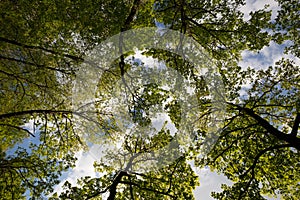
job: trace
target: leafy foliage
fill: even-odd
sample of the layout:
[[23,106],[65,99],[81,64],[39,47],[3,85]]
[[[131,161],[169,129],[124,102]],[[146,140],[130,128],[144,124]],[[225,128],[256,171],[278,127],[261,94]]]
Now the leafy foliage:
[[236,77],[234,81],[250,82],[255,83],[246,91],[247,93],[242,98],[236,99],[234,103],[229,102],[228,111],[228,115],[223,131],[215,148],[210,153],[207,163],[211,167],[219,170],[224,173],[227,177],[236,182],[232,187],[224,186],[224,192],[213,196],[219,199],[263,199],[262,194],[268,194],[275,196],[279,193],[283,197],[288,199],[297,197],[299,175],[298,171],[299,167],[298,163],[295,159],[299,158],[299,139],[297,136],[297,130],[299,126],[299,111],[297,107],[299,92],[299,67],[294,65],[290,60],[280,60],[275,68],[270,67],[266,70],[260,70],[256,71],[248,69],[247,71],[240,70],[238,74],[245,74],[240,77]]
[[[286,44],[286,52],[299,59],[299,1],[277,0],[280,7],[275,20],[271,21],[271,12],[263,8],[250,14],[250,20],[244,20],[240,7],[244,5],[245,1],[229,0],[198,1],[190,0],[159,0],[155,1],[133,0],[59,1],[53,0],[45,1],[5,0],[0,3],[1,26],[0,33],[0,168],[0,199],[43,199],[101,199],[106,196],[110,199],[194,199],[192,190],[199,185],[197,176],[187,161],[194,160],[197,167],[207,166],[225,175],[235,183],[231,186],[222,185],[223,192],[212,194],[217,199],[264,199],[263,195],[280,196],[284,199],[299,199],[300,100],[300,68],[292,59],[281,58],[275,65],[263,70],[257,70],[257,65],[244,70],[238,65],[243,50],[259,51],[271,41]],[[197,68],[183,57],[158,49],[143,49],[143,54],[156,60],[165,67],[155,68],[154,64],[146,70],[147,66],[130,57],[134,52],[126,52],[121,39],[119,49],[122,55],[102,75],[98,83],[95,106],[96,118],[89,118],[85,110],[74,111],[71,104],[73,82],[85,56],[97,45],[107,38],[126,30],[156,25],[176,30],[198,42],[208,53],[216,64],[225,87],[223,99],[212,100],[204,75],[198,75]],[[66,180],[62,194],[57,194],[53,189],[60,181],[62,173],[76,167],[76,152],[89,149],[92,144],[104,145],[109,142],[121,148],[117,149],[105,149],[105,156],[93,164],[98,177],[81,177],[75,186]],[[218,118],[219,110],[212,106],[217,104],[226,105],[225,121],[222,125],[220,136],[216,144],[206,157],[199,157],[203,151],[205,138],[209,137],[209,128]],[[81,130],[74,119],[93,121],[102,132],[96,134],[86,122],[87,129]],[[161,111],[166,119],[160,128],[151,127]],[[174,147],[182,146],[183,135],[191,136],[184,149],[175,151]],[[149,78],[147,83],[133,77],[137,75]],[[154,167],[153,161],[159,161],[162,166]],[[117,95],[119,103],[111,104]],[[174,124],[172,131],[168,123]],[[160,160],[159,153],[166,159]]]

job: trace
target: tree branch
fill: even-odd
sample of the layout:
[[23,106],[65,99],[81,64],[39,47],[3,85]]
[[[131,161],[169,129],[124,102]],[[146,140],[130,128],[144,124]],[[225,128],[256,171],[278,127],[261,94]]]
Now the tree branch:
[[[56,113],[65,114],[73,114],[79,116],[88,120],[93,120],[83,115],[85,113],[83,112],[78,112],[70,110],[48,110],[38,109],[36,110],[29,110],[13,112],[10,113],[0,114],[0,120],[2,119],[14,117],[25,115],[40,114],[58,114]],[[111,114],[101,113],[97,112],[97,114],[108,115],[113,115]]]
[[122,27],[121,31],[125,31],[130,29],[130,25],[134,19],[134,18],[141,3],[141,0],[134,0],[133,5],[131,8],[130,12],[127,18],[126,19],[126,20],[123,27]]
[[26,129],[22,128],[18,126],[16,126],[9,124],[0,124],[0,126],[6,126],[10,127],[23,131],[27,132],[27,133],[33,137],[35,137],[35,135]]
[[20,43],[16,41],[8,39],[1,37],[0,36],[0,41],[4,42],[18,46],[29,49],[40,50],[56,55],[61,55],[65,57],[69,58],[76,61],[83,61],[83,59],[79,57],[72,55],[60,53],[53,50],[44,48],[44,47],[29,45]]
[[72,114],[76,113],[76,112],[65,110],[46,110],[39,109],[35,110],[28,110],[15,112],[2,114],[0,116],[0,120],[2,119],[14,117],[30,114],[30,115],[35,114],[50,114],[57,113]]
[[121,180],[123,176],[127,175],[127,172],[125,171],[120,171],[116,178],[113,181],[112,185],[110,185],[109,192],[110,193],[108,198],[106,199],[109,200],[114,200],[116,195],[117,191],[116,192],[118,184],[122,182]]
[[273,150],[281,148],[290,147],[292,146],[289,144],[284,144],[282,145],[277,145],[269,147],[259,152],[254,159],[254,161],[252,165],[240,176],[242,178],[246,176],[252,169],[253,171],[255,167],[258,162],[260,157],[267,152]]
[[257,162],[258,164],[259,159],[262,155],[268,151],[269,151],[281,148],[290,147],[292,146],[289,144],[285,144],[283,145],[276,145],[265,149],[259,152],[254,159],[254,161],[252,165],[248,168],[246,172],[245,172],[240,176],[241,178],[245,177],[251,170],[251,177],[247,183],[246,188],[245,186],[244,190],[241,190],[239,194],[239,200],[243,199],[243,195],[247,192],[249,188],[251,183],[255,178],[255,169]]
[[298,130],[300,122],[300,113],[297,113],[295,120],[293,125],[292,130],[290,135],[294,137],[298,136],[297,135]]
[[[66,70],[53,67],[50,67],[43,64],[39,64],[18,59],[9,57],[5,57],[2,55],[0,55],[1,60],[2,59],[9,60],[15,62],[22,63],[27,65],[34,66],[38,68],[43,68],[51,70],[58,71],[65,74],[72,74],[74,73],[70,70]],[[27,71],[26,73],[28,73]]]
[[287,142],[287,143],[293,145],[291,146],[299,150],[300,150],[300,138],[295,137],[290,134],[286,134],[280,131],[273,126],[266,120],[257,114],[251,109],[237,105],[232,103],[227,103],[237,108],[239,111],[243,111],[246,114],[250,116],[257,121],[259,125],[260,125],[267,130],[270,134],[274,136],[280,140]]
[[164,195],[174,198],[176,197],[166,192],[156,190],[149,188],[141,187],[139,184],[126,181],[121,181],[119,182],[123,184],[132,185],[138,187],[139,189],[148,191],[153,192],[157,194],[161,194]]

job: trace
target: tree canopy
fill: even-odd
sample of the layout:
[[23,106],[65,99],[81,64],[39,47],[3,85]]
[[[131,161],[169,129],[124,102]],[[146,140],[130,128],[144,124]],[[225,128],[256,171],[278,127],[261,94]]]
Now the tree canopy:
[[[250,13],[250,19],[244,19],[241,9],[246,1],[230,0],[197,1],[191,0],[109,0],[65,1],[49,0],[45,1],[5,0],[0,3],[1,22],[0,37],[0,166],[0,199],[199,199],[193,195],[193,191],[199,184],[198,175],[191,169],[207,167],[225,176],[234,183],[230,186],[224,184],[220,193],[211,193],[215,199],[265,199],[266,195],[286,199],[300,199],[300,165],[299,161],[300,139],[299,125],[300,121],[299,16],[300,2],[276,0],[279,8],[275,19],[271,19],[271,12],[265,7]],[[76,185],[62,179],[61,175],[66,174],[76,167],[77,153],[90,151],[95,144],[102,148],[93,167],[97,173],[96,177],[85,176],[79,179]],[[263,69],[254,62],[247,68],[239,65],[244,51],[258,52],[271,44],[284,44],[285,54],[273,65]],[[146,31],[143,39],[136,35],[126,36],[129,30],[150,30],[146,27],[155,27],[159,35],[150,43],[174,47],[175,52],[149,47]],[[183,45],[186,37],[201,46],[201,55]],[[164,36],[172,35],[171,29],[181,34],[175,43],[164,43]],[[192,60],[201,60],[201,66],[209,70],[202,73]],[[145,58],[152,58],[147,62],[135,57],[138,50]],[[87,102],[90,90],[94,96],[93,102]],[[61,194],[54,190],[59,184],[63,186]],[[116,45],[104,42],[115,37]],[[109,63],[108,55],[119,55]],[[127,49],[141,43],[138,49]],[[97,71],[87,71],[90,65]],[[186,52],[195,53],[195,58]],[[96,87],[88,85],[92,81]],[[212,77],[219,77],[212,82]]]

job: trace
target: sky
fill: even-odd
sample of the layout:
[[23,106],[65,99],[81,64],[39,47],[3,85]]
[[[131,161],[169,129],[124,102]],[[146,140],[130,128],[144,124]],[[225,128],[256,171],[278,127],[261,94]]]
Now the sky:
[[269,5],[268,8],[268,10],[271,10],[272,12],[271,20],[274,20],[277,15],[277,11],[279,10],[278,4],[276,1],[272,0],[246,0],[246,4],[240,9],[244,14],[244,19],[246,20],[250,19],[250,12],[256,11],[264,8],[266,6],[264,5]]
[[[280,45],[271,42],[269,46],[264,48],[258,52],[245,51],[242,53],[243,59],[239,64],[244,68],[251,67],[257,69],[264,69],[278,61],[283,55],[283,50],[287,43]],[[63,191],[61,187],[65,180],[67,180],[71,183],[75,185],[76,181],[79,177],[87,176],[96,177],[97,175],[94,170],[93,165],[94,161],[98,159],[96,155],[100,151],[100,147],[96,145],[91,147],[90,152],[83,152],[81,151],[77,153],[78,160],[75,168],[74,169],[63,174],[62,178],[64,181],[55,187],[55,191],[59,192]],[[200,182],[200,186],[195,189],[194,193],[197,200],[209,200],[214,199],[209,195],[213,191],[221,191],[221,183],[232,184],[226,177],[221,174],[218,174],[214,172],[211,172],[209,168],[199,169],[194,169],[199,176]],[[245,13],[244,19],[249,19],[249,15],[250,11],[255,11],[263,8],[265,4],[270,4],[269,9],[272,10],[272,19],[275,19],[278,8],[277,3],[273,0],[247,0],[245,6],[240,9]],[[153,62],[150,59],[145,57],[141,55],[135,56],[141,59],[145,63]],[[286,55],[283,57],[294,59],[299,64],[299,59],[296,59],[290,55]],[[32,125],[27,124],[28,129],[32,130]]]

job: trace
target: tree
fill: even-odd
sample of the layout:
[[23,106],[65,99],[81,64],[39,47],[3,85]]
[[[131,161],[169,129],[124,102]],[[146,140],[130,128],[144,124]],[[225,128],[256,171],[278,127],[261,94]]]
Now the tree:
[[[271,40],[280,43],[290,40],[294,42],[286,50],[299,57],[297,13],[299,2],[290,3],[279,0],[280,10],[275,21],[270,21],[271,13],[263,9],[251,13],[251,20],[245,21],[239,9],[245,2],[232,0],[202,1],[164,0],[154,1],[128,0],[120,1],[52,1],[5,1],[1,2],[1,21],[4,25],[0,32],[1,49],[0,84],[0,106],[1,172],[0,185],[3,199],[16,199],[26,198],[26,191],[30,191],[32,199],[45,197],[55,199],[102,199],[101,195],[108,195],[108,199],[193,199],[192,191],[197,185],[197,177],[187,162],[193,159],[198,167],[207,166],[225,175],[234,182],[234,186],[223,186],[223,192],[212,194],[219,199],[263,199],[263,194],[275,195],[279,193],[284,199],[296,199],[299,195],[299,115],[299,66],[291,60],[282,59],[266,70],[242,69],[238,65],[243,50],[257,51],[268,45]],[[161,82],[159,73],[153,69],[137,71],[145,66],[132,58],[133,52],[127,52],[120,33],[118,50],[121,56],[103,73],[98,83],[93,117],[84,109],[72,110],[72,85],[84,63],[89,62],[85,58],[93,48],[106,39],[120,32],[159,24],[182,33],[198,42],[208,53],[216,64],[225,87],[220,93],[223,99],[212,99],[204,76],[199,76],[196,67],[184,57],[160,49],[141,49],[143,54],[156,59],[169,70],[163,72],[168,82]],[[75,187],[66,181],[64,193],[50,195],[62,172],[73,168],[76,160],[75,153],[81,149],[88,149],[91,142],[103,144],[104,140],[114,143],[120,143],[120,150],[106,149],[104,160],[97,161],[94,166],[100,177],[83,177]],[[209,137],[209,127],[219,110],[212,106],[218,104],[226,104],[225,120],[217,143],[206,157],[198,158],[203,152],[205,137]],[[165,146],[171,143],[176,147],[181,144],[176,131],[172,132],[167,126],[168,122],[173,123],[175,128],[191,135],[191,141],[182,152]],[[159,128],[154,130],[151,126],[159,111],[164,111],[169,119]],[[182,108],[192,100],[187,88],[194,88],[195,104],[190,115],[185,115]],[[161,161],[162,166],[138,164],[158,159],[157,152],[171,159]],[[156,74],[156,79],[146,82],[137,82],[133,75],[145,76]],[[107,104],[112,97],[126,95],[126,100],[116,105]],[[90,122],[96,124],[101,132],[100,137],[88,128]],[[168,84],[181,86],[180,93],[162,86]],[[27,147],[15,148],[29,137],[33,139]],[[86,129],[78,129],[77,118],[82,119]],[[250,88],[245,91],[247,95],[241,95],[242,86],[250,83]],[[184,82],[173,70],[190,83]],[[28,129],[28,123],[33,125],[33,131]],[[151,135],[144,135],[152,130]],[[180,40],[178,49],[182,48]]]
[[[75,160],[74,153],[78,148],[82,148],[82,142],[79,134],[74,131],[70,101],[73,80],[76,69],[76,64],[80,63],[85,50],[89,48],[91,43],[101,38],[101,34],[92,34],[101,30],[105,37],[110,34],[104,30],[109,30],[113,33],[113,29],[107,28],[111,23],[117,27],[117,22],[108,22],[116,18],[105,17],[110,11],[109,6],[113,8],[119,2],[84,2],[84,8],[82,2],[77,3],[52,1],[43,2],[35,1],[31,2],[25,1],[1,1],[1,23],[5,29],[1,28],[1,64],[0,68],[1,102],[0,114],[1,126],[1,175],[1,196],[5,199],[18,199],[22,197],[27,189],[33,192],[29,195],[36,199],[41,195],[49,193],[57,182],[61,172],[74,165]],[[12,155],[6,155],[6,151],[16,146],[28,136],[33,137],[35,141],[25,148],[20,148]],[[96,13],[96,5],[108,6],[106,11]],[[96,27],[87,20],[95,18],[99,19]],[[32,123],[34,128],[31,132],[23,124]],[[118,15],[122,16],[121,11]]]
[[[298,98],[299,88],[299,66],[295,66],[290,60],[280,60],[274,68],[270,67],[266,70],[260,70],[256,71],[249,69],[245,71],[239,69],[238,76],[232,77],[231,81],[238,82],[250,82],[254,83],[245,96],[241,97],[236,93],[238,97],[232,100],[228,98],[228,114],[223,131],[218,142],[204,163],[221,172],[236,183],[231,187],[223,186],[224,191],[219,194],[214,194],[214,197],[221,199],[264,199],[262,194],[268,194],[274,196],[278,194],[285,199],[292,199],[299,196],[297,182],[299,175],[298,171],[299,167],[297,160],[299,156],[298,153],[300,145],[298,136],[299,122]],[[236,91],[239,91],[240,86],[236,85]]]
[[[263,194],[267,194],[273,196],[279,195],[284,199],[297,199],[299,196],[299,185],[297,181],[299,178],[299,165],[298,161],[300,144],[299,135],[299,66],[292,60],[282,58],[276,62],[276,66],[271,66],[265,70],[252,70],[254,69],[241,70],[241,68],[233,68],[230,74],[227,68],[224,74],[224,81],[230,86],[229,93],[226,100],[228,104],[228,114],[224,128],[217,144],[206,161],[200,161],[201,165],[205,163],[223,173],[231,180],[236,183],[231,187],[223,185],[224,192],[218,193],[214,193],[213,196],[218,199],[264,199]],[[296,3],[291,6],[282,1],[278,1],[281,8],[275,21],[270,23],[270,27],[275,27],[273,37],[275,41],[283,42],[287,39],[297,39],[298,34],[294,33],[296,26],[292,18],[296,16],[293,10],[299,8],[299,3]],[[285,50],[293,53],[297,57],[299,46],[296,41],[292,45],[288,46]],[[241,85],[252,83],[250,88],[246,90],[246,95],[240,95]],[[290,19],[290,25],[286,24],[286,19]]]

